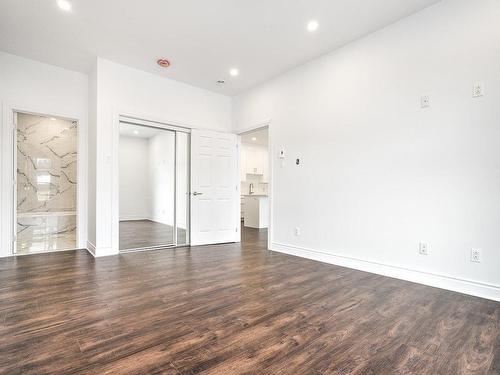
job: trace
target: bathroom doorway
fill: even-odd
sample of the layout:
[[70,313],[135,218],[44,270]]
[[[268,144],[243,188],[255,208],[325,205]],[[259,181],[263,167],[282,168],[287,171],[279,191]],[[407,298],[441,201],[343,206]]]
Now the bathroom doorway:
[[121,252],[189,245],[189,229],[190,135],[188,129],[174,127],[132,119],[120,120],[119,137],[119,248]]
[[69,119],[18,112],[14,112],[14,123],[15,127],[14,138],[14,219],[15,227],[13,253],[19,255],[74,249],[77,247],[77,204],[78,122]]

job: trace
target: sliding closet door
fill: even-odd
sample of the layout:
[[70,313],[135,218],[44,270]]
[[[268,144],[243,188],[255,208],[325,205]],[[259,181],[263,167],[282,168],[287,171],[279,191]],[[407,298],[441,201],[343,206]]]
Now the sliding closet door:
[[174,246],[176,234],[175,230],[176,212],[175,206],[176,174],[176,135],[175,131],[159,128],[126,123],[120,123],[119,153],[119,197],[120,213],[119,236],[120,250],[133,250],[147,248]]

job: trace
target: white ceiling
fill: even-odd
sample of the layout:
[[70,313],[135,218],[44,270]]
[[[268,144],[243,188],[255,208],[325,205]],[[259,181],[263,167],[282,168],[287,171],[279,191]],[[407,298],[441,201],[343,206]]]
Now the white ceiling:
[[[56,0],[1,0],[0,5],[0,50],[74,70],[88,72],[96,56],[228,95],[233,95],[267,80],[305,62],[433,4],[441,0],[197,0],[68,0],[73,5],[70,13],[57,8]],[[162,56],[171,60],[172,66],[166,70],[157,67],[155,61]],[[313,34],[306,30],[307,22],[312,19],[319,21],[319,29]],[[229,76],[229,68],[239,68],[240,74],[236,79]],[[226,85],[216,85],[217,79],[226,79]]]
[[268,147],[268,128],[266,127],[264,128],[263,128],[248,132],[241,134],[241,142],[243,143],[252,144],[256,144]]
[[165,131],[165,130],[157,128],[130,124],[124,123],[120,123],[119,131],[120,135],[125,136],[140,138],[145,138],[147,139],[152,137],[155,135]]

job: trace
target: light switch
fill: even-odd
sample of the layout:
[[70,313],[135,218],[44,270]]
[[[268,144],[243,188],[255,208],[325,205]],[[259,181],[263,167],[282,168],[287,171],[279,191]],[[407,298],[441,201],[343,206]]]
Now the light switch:
[[484,96],[484,83],[480,82],[478,82],[474,84],[473,89],[473,97],[476,98]]
[[430,97],[427,95],[425,95],[421,97],[421,108],[426,108],[430,107]]

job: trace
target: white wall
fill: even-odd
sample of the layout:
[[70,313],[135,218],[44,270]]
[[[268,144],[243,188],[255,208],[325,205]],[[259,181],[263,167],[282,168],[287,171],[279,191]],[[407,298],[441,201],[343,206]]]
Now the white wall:
[[[496,299],[500,299],[500,38],[500,2],[493,0],[447,0],[287,73],[233,99],[233,123],[235,131],[243,131],[271,117],[273,175],[273,249],[330,262]],[[478,81],[484,82],[486,96],[472,99],[472,85]],[[470,248],[480,248],[484,257],[480,264],[470,262]],[[418,242],[429,242],[430,256],[418,255]],[[420,109],[420,96],[425,94],[431,97],[431,108]],[[283,146],[287,156],[284,168],[279,167],[277,153]],[[294,236],[294,227],[301,228],[301,236]],[[294,166],[295,157],[301,157],[301,166]]]
[[120,220],[134,220],[151,219],[152,215],[151,208],[150,156],[149,138],[135,137],[120,135],[119,152],[119,166],[120,170],[119,181],[119,210]]
[[175,132],[169,131],[162,131],[149,139],[150,186],[152,198],[152,205],[151,209],[153,221],[173,226],[174,222],[175,162]]
[[2,104],[0,152],[2,156],[1,184],[0,251],[0,256],[11,256],[12,212],[13,199],[12,192],[12,119],[12,110],[18,110],[64,117],[79,120],[78,167],[78,243],[81,248],[86,247],[87,233],[87,122],[88,100],[88,79],[86,75],[1,52],[0,53],[0,100]]
[[97,65],[97,61],[96,61],[88,77],[88,145],[88,166],[92,166],[92,168],[88,168],[88,192],[87,211],[88,215],[87,224],[87,243],[86,248],[95,252],[96,234],[96,204],[97,188],[96,184],[97,178],[96,152],[97,148],[97,135],[98,89],[97,82],[98,78]]
[[98,188],[96,195],[96,251],[96,256],[114,254],[118,253],[118,194],[113,194],[119,190],[118,175],[119,166],[118,157],[118,115],[123,114],[176,125],[183,125],[195,128],[204,128],[222,131],[229,131],[231,118],[231,98],[185,84],[130,68],[99,58],[97,62],[97,101],[96,142],[88,148],[95,148],[96,184]]

